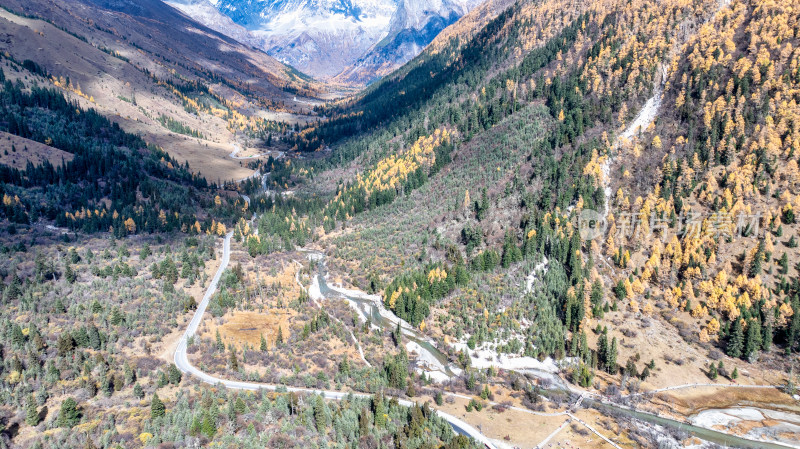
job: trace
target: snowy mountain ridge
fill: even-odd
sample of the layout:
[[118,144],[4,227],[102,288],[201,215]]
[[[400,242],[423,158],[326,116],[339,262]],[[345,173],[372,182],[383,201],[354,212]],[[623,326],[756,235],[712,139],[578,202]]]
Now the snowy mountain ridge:
[[262,49],[275,58],[317,78],[326,79],[336,78],[343,82],[364,84],[385,74],[416,56],[439,32],[478,5],[483,0],[200,0],[164,0],[169,4],[206,26],[240,41]]

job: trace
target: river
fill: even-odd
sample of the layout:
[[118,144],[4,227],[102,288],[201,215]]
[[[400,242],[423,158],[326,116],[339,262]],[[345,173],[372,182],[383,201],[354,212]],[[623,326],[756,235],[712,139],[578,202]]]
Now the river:
[[448,380],[461,374],[461,369],[450,362],[448,356],[437,349],[432,339],[424,335],[415,328],[386,309],[377,295],[370,295],[333,286],[328,284],[327,268],[324,262],[324,257],[322,253],[308,251],[309,256],[317,261],[316,283],[319,287],[320,295],[329,298],[340,298],[346,300],[353,309],[357,311],[362,322],[368,322],[370,326],[382,329],[394,330],[400,324],[403,337],[407,340],[406,349],[410,352],[416,353],[418,371],[423,372],[432,379],[440,382]]
[[729,447],[751,449],[785,449],[788,447],[800,447],[797,445],[791,445],[779,442],[756,441],[740,437],[726,433],[655,415],[650,413],[638,411],[586,398],[584,402],[595,407],[599,410],[605,410],[612,415],[617,414],[622,414],[643,421],[684,431],[702,440]]
[[[443,381],[459,375],[462,371],[449,361],[449,357],[435,347],[433,340],[423,334],[406,322],[401,320],[383,306],[380,296],[367,294],[330,285],[328,281],[328,274],[324,259],[324,254],[314,251],[308,251],[309,257],[317,261],[316,281],[321,295],[327,298],[340,298],[346,300],[359,315],[361,320],[381,329],[394,329],[400,321],[403,337],[408,340],[406,347],[411,348],[417,353],[418,369],[437,381]],[[621,414],[654,424],[679,429],[703,440],[728,447],[776,449],[784,449],[788,447],[798,447],[779,442],[756,441],[680,421],[630,409],[590,398],[582,400],[588,405],[617,414]],[[556,376],[559,381],[554,382],[551,373],[541,373],[531,370],[521,370],[520,373],[545,378],[551,381],[552,391],[568,392],[568,386]]]

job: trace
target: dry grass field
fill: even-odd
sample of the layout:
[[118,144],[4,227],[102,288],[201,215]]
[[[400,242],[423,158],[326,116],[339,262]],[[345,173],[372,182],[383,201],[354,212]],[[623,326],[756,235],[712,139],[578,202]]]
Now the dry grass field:
[[19,169],[24,171],[28,161],[35,165],[41,164],[46,160],[55,166],[59,166],[64,162],[69,162],[75,157],[72,154],[44,144],[0,131],[0,164]]
[[[243,135],[238,129],[235,134],[224,113],[213,113],[202,109],[195,111],[185,107],[185,101],[167,86],[158,83],[147,73],[154,73],[160,80],[171,79],[183,84],[196,78],[192,74],[175,70],[154,55],[109,39],[104,33],[99,33],[87,42],[44,21],[20,16],[0,9],[0,28],[5,39],[0,39],[0,50],[18,61],[33,60],[48,73],[49,78],[41,78],[38,83],[44,87],[54,87],[53,78],[58,82],[57,86],[82,107],[95,109],[119,125],[127,132],[140,135],[149,143],[162,147],[180,162],[188,161],[192,171],[198,172],[212,182],[237,181],[251,176],[254,171],[246,167],[246,161],[229,158],[238,141],[245,143],[241,156],[260,154],[266,151],[254,147],[258,142]],[[208,83],[211,92],[217,92],[247,114],[269,120],[279,120],[290,124],[307,122],[311,117],[298,113],[302,110],[287,96],[282,101],[291,108],[297,106],[298,110],[274,111],[263,107],[221,83]],[[158,120],[163,116],[199,133],[201,137],[180,134],[172,131]],[[25,165],[26,160],[19,156],[10,163]],[[13,70],[4,70],[12,81],[16,75]],[[112,47],[120,57],[109,54]],[[32,154],[32,162],[39,160]]]

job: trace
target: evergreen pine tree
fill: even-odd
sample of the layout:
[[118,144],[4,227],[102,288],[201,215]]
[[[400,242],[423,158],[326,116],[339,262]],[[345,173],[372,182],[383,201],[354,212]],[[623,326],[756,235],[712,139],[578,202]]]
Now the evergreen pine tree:
[[617,361],[618,345],[616,337],[613,337],[611,344],[608,348],[605,359],[606,361],[606,371],[611,374],[615,374],[617,369]]
[[753,356],[755,352],[761,348],[762,340],[760,321],[756,318],[751,320],[748,325],[746,333],[744,351],[743,356],[748,359]]
[[214,419],[207,410],[203,415],[203,421],[202,419],[201,429],[202,433],[211,438],[215,435],[217,430],[216,423]]
[[765,257],[764,252],[764,240],[760,240],[756,252],[751,263],[750,270],[750,277],[754,277],[760,274],[762,270],[762,265]]
[[736,358],[741,356],[744,345],[744,335],[740,319],[736,319],[730,332],[730,336],[727,344],[726,351],[728,356]]
[[155,392],[151,401],[151,420],[156,418],[165,416],[166,409],[164,404]]
[[436,405],[441,406],[443,403],[443,395],[441,391],[439,390],[438,390],[435,395],[434,398]]
[[26,423],[31,426],[35,426],[39,424],[39,413],[36,402],[32,394],[28,396],[26,404]]
[[234,371],[238,371],[239,367],[238,360],[236,354],[235,349],[232,345],[230,349],[229,361],[230,369]]
[[139,383],[134,384],[133,392],[134,396],[139,399],[143,399],[144,397],[144,393],[143,389]]
[[315,422],[317,430],[321,434],[325,434],[326,422],[325,412],[324,407],[324,403],[321,397],[318,396],[315,402],[313,410]]
[[607,365],[606,360],[607,353],[608,349],[608,341],[606,333],[600,333],[599,338],[598,336],[597,350],[598,364],[601,369],[605,370]]
[[69,284],[73,284],[77,279],[77,274],[73,269],[71,264],[67,263],[66,265],[65,263],[65,270],[64,272],[65,278]]
[[588,364],[591,363],[591,353],[588,347],[588,342],[586,334],[582,330],[580,333],[580,352],[584,362]]
[[276,340],[276,344],[278,345],[282,345],[284,342],[284,338],[282,330],[282,327],[279,326],[277,335]]
[[369,428],[371,423],[370,420],[370,413],[366,408],[362,408],[361,412],[359,416],[359,435],[366,436],[369,432]]
[[235,410],[237,414],[242,414],[246,412],[246,405],[242,398],[238,396],[235,402],[234,409]]
[[179,385],[182,379],[182,374],[175,364],[171,364],[169,370],[169,382],[174,385]]
[[570,356],[575,357],[579,356],[580,344],[580,339],[578,333],[579,332],[574,332],[573,331],[572,336],[570,343]]
[[124,376],[125,384],[128,385],[134,383],[136,379],[136,375],[134,371],[128,362],[126,361],[124,365]]
[[265,352],[267,352],[268,351],[267,342],[263,334],[263,332],[260,337],[260,351]]
[[87,391],[90,397],[94,397],[97,395],[98,391],[97,383],[95,381],[92,377],[89,377],[87,381]]
[[481,397],[483,400],[487,400],[489,398],[490,394],[490,392],[488,388],[488,385],[485,385],[484,388],[481,393]]
[[58,417],[57,424],[60,427],[67,427],[72,428],[80,421],[81,415],[77,403],[74,398],[69,397],[62,402]]
[[219,329],[217,329],[216,332],[216,346],[217,352],[224,352],[225,347],[220,334]]
[[382,393],[380,393],[373,397],[373,409],[375,418],[374,421],[376,427],[383,428],[386,423],[386,412]]
[[773,339],[773,326],[771,320],[767,320],[762,328],[762,349],[765,351],[770,351]]

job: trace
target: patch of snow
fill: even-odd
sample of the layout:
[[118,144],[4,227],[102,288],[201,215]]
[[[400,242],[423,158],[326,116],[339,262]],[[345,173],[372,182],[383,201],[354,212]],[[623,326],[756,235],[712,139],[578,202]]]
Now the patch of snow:
[[549,262],[547,258],[543,256],[543,261],[536,265],[526,279],[526,292],[532,292],[533,285],[536,281],[540,271],[544,271],[546,272]]
[[52,231],[59,232],[63,234],[68,234],[69,232],[69,230],[65,228],[62,228],[51,225],[45,225],[46,229]]
[[[262,49],[277,59],[315,76],[331,77],[372,55],[378,57],[377,68],[387,64],[394,66],[401,64],[419,54],[430,39],[427,28],[440,22],[449,23],[455,18],[464,15],[483,0],[350,0],[280,0],[268,1],[214,0],[165,0],[172,6],[210,28],[247,44]],[[404,41],[397,54],[381,52],[387,42],[411,33],[414,39]],[[425,38],[425,42],[416,42],[419,37]]]
[[[419,332],[409,323],[385,308],[380,295],[371,295],[359,290],[345,288],[328,283],[328,288],[342,295],[351,307],[356,310],[362,323],[367,320],[366,313],[377,311],[380,316],[394,326],[400,325],[402,335],[411,339],[406,345],[408,350],[416,353],[423,367],[418,368],[419,373],[423,372],[436,382],[444,382],[451,379],[447,372],[447,367],[432,353],[414,340],[426,342],[435,348],[435,342],[430,338]],[[370,311],[364,311],[352,298],[362,300],[361,306],[367,305]],[[450,371],[455,376],[460,375],[461,370],[450,365]],[[378,329],[377,325],[371,324],[372,329]]]
[[354,289],[348,289],[334,283],[328,283],[329,287],[333,290],[343,295],[356,297],[356,298],[369,300],[372,301],[381,301],[382,299],[380,295],[371,295],[364,292],[360,290]]
[[[321,292],[318,277],[314,276],[310,285],[307,291],[312,301],[318,308],[322,309],[321,300],[325,299]],[[353,332],[344,325],[340,320],[335,317],[330,317],[335,321],[342,325],[345,330],[349,333],[359,353],[360,358],[366,365],[370,367],[372,366],[365,357],[364,352]],[[303,286],[299,278],[300,271],[297,271],[295,277],[296,282],[303,288]]]
[[308,293],[311,299],[316,301],[324,299],[324,297],[321,293],[318,278],[314,276],[308,290]]
[[[313,276],[311,284],[308,291],[310,297],[314,300],[319,301],[325,299],[324,295],[322,295],[320,288],[319,280],[318,276]],[[358,306],[355,302],[345,297],[344,299],[348,304],[357,314],[359,322],[363,323],[367,322],[367,317],[363,311]],[[308,252],[308,259],[318,261],[323,259],[323,255],[318,253]],[[373,325],[373,329],[378,327]]]
[[215,6],[218,0],[183,0],[179,1],[175,0],[166,0],[165,3],[180,11],[197,22],[207,27],[212,30],[232,38],[242,43],[257,47],[260,45],[260,41],[243,27],[237,24],[229,17],[219,12]]
[[742,420],[739,418],[719,410],[705,410],[690,418],[691,424],[701,427],[712,429],[715,426],[722,426],[726,427]]
[[318,262],[323,260],[324,259],[324,255],[320,253],[314,252],[308,252],[307,254],[308,260],[315,262]]
[[722,411],[743,420],[752,421],[760,421],[764,419],[764,415],[758,409],[752,408],[729,408]]
[[529,370],[554,374],[559,372],[559,368],[553,359],[548,357],[543,362],[533,357],[497,353],[497,351],[483,347],[471,351],[465,343],[458,342],[451,345],[458,351],[467,351],[471,359],[471,366],[482,369],[492,367],[503,369],[523,372]]
[[333,284],[329,284],[329,288],[346,297],[354,297],[371,303],[371,306],[377,310],[381,317],[389,321],[395,327],[399,322],[400,324],[403,335],[417,337],[416,331],[412,325],[406,321],[398,317],[392,312],[388,310],[383,306],[382,297],[379,295],[371,295],[359,290],[351,289],[347,289]]
[[760,411],[769,418],[782,421],[798,424],[800,424],[800,415],[780,411],[765,409],[761,409]]

